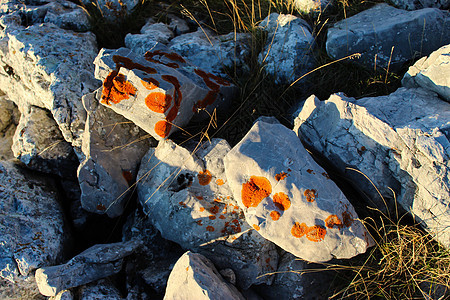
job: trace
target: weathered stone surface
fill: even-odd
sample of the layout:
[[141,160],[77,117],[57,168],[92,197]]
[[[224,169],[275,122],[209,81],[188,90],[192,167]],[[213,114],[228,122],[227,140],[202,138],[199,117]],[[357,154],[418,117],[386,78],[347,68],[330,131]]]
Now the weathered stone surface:
[[[95,77],[103,81],[102,103],[133,122],[157,139],[162,139],[167,137],[174,131],[185,126],[194,115],[204,109],[211,112],[215,108],[220,106],[225,107],[235,91],[235,87],[229,82],[214,75],[203,71],[190,64],[178,54],[157,49],[147,52],[144,56],[140,56],[125,48],[114,50],[102,49],[94,62],[96,66]],[[209,117],[205,112],[201,117]]]
[[156,45],[160,44],[167,45],[169,41],[174,35],[167,25],[163,23],[158,23],[154,24],[151,20],[149,25],[149,22],[142,28],[140,34],[132,34],[130,33],[125,36],[125,46],[130,49],[134,52],[139,55],[144,55],[146,51],[151,51]]
[[[344,172],[346,167],[357,169],[368,176],[384,197],[392,197],[391,187],[396,194],[397,201],[407,210],[414,214],[416,220],[421,221],[429,232],[446,247],[450,247],[450,211],[448,207],[450,199],[449,182],[450,149],[449,136],[450,104],[423,90],[399,88],[396,92],[386,96],[364,98],[357,100],[338,94],[332,95],[327,101],[321,102],[313,96],[307,100],[297,120],[296,130],[301,139],[333,162],[337,168]],[[357,172],[349,171],[345,174],[370,195],[375,205],[381,209],[385,209],[383,202],[368,180]]]
[[122,214],[124,202],[128,199],[130,186],[135,180],[139,163],[150,146],[154,142],[153,138],[131,122],[104,106],[99,104],[101,90],[83,96],[83,104],[87,112],[85,130],[82,137],[82,150],[85,157],[78,169],[78,178],[81,190],[81,204],[86,211],[102,214],[106,214],[110,217],[116,217]]
[[110,280],[102,279],[95,282],[86,285],[80,288],[80,300],[123,300],[119,291],[112,283]]
[[24,278],[19,278],[13,283],[0,277],[0,299],[15,300],[22,300],[26,299],[35,300],[44,300],[47,298],[40,294],[33,276],[31,275]]
[[222,35],[218,36],[207,30],[199,28],[196,32],[188,33],[176,37],[169,42],[169,48],[179,53],[191,61],[195,65],[206,71],[216,75],[225,77],[228,75],[224,71],[224,67],[232,68],[238,66],[244,66],[245,59],[250,55],[250,48],[249,44],[251,38],[249,34],[241,33],[230,33],[226,35]]
[[389,66],[390,70],[397,70],[408,60],[430,54],[442,46],[450,43],[450,20],[449,13],[438,9],[428,8],[415,11],[406,11],[394,8],[386,4],[377,4],[376,6],[336,23],[328,30],[326,47],[328,55],[336,59],[360,52],[361,56],[357,62],[370,68],[379,67],[385,68]]
[[299,11],[303,13],[312,14],[316,14],[324,12],[325,10],[326,9],[332,5],[334,1],[332,0],[294,0],[293,4],[295,8]]
[[2,161],[0,165],[0,227],[1,231],[0,242],[0,277],[13,282],[20,276],[26,277],[34,270],[45,265],[59,263],[64,256],[64,247],[69,235],[65,227],[63,212],[57,200],[55,189],[51,187],[51,182],[32,175],[20,168],[16,163]]
[[69,290],[64,290],[60,292],[55,296],[50,296],[48,300],[73,300],[74,298],[73,293]]
[[390,3],[401,9],[410,10],[416,10],[424,8],[436,8],[445,10],[450,8],[450,1],[446,0],[391,0]]
[[335,258],[350,258],[365,251],[369,245],[369,237],[352,206],[341,191],[329,178],[327,174],[311,157],[293,132],[279,123],[271,124],[258,120],[247,134],[226,156],[224,160],[227,178],[235,198],[243,211],[247,222],[265,238],[298,257],[314,262],[322,262]]
[[86,115],[81,103],[81,96],[95,89],[101,84],[93,78],[94,67],[92,63],[97,53],[95,37],[92,33],[76,33],[72,31],[61,29],[51,22],[27,27],[17,26],[8,26],[0,36],[0,54],[2,58],[0,72],[0,85],[9,98],[21,108],[32,105],[48,109],[59,126],[66,141],[70,142],[75,146],[81,146],[81,134],[84,129],[84,123]]
[[80,286],[117,273],[121,270],[122,266],[123,258],[131,254],[141,246],[141,242],[133,240],[132,241],[109,244],[98,244],[93,246],[79,254],[64,264],[40,268],[35,272],[36,281],[41,294],[48,296],[55,296],[61,291],[70,288]]
[[292,15],[287,15],[271,13],[259,26],[268,32],[267,42],[258,59],[261,64],[265,64],[265,68],[266,72],[274,76],[277,83],[290,84],[309,71],[314,67],[314,61],[312,55],[312,50],[314,46],[314,40],[309,25],[303,20]]
[[169,27],[176,36],[187,33],[191,30],[190,29],[186,20],[183,19],[176,16],[177,15],[168,14],[167,16],[170,20],[168,27]]
[[31,169],[51,174],[56,174],[62,177],[75,177],[78,161],[73,150],[71,145],[65,141],[58,126],[48,111],[34,106],[22,107],[22,114],[13,139],[12,149],[14,156],[20,160]]
[[166,293],[164,299],[227,299],[245,299],[236,288],[225,281],[212,263],[206,258],[200,254],[193,253],[189,251],[184,254],[176,263],[169,277]]
[[[110,22],[113,22],[122,20],[132,12],[140,2],[139,0],[96,0],[96,6],[101,12],[104,18]],[[82,3],[86,5],[92,4],[91,0],[81,0]]]
[[407,73],[404,76],[402,80],[402,85],[406,87],[421,87],[437,93],[444,99],[450,102],[450,44],[449,44],[435,51],[428,57],[424,57],[417,61],[414,65],[409,68]]
[[18,123],[20,118],[20,113],[16,105],[5,96],[0,96],[0,160],[6,160],[10,159],[14,157],[14,155],[11,148],[13,143],[13,137]]

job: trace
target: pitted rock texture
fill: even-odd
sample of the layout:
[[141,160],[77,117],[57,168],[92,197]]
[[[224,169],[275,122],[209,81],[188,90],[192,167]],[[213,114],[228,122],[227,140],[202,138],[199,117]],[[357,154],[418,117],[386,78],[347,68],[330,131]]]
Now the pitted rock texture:
[[95,282],[86,285],[81,287],[79,292],[81,300],[98,300],[102,299],[115,300],[123,300],[119,290],[115,287],[111,281],[112,280],[102,279]]
[[433,8],[428,8],[415,11],[407,11],[395,8],[383,3],[336,23],[328,30],[326,46],[327,52],[330,57],[338,59],[357,53],[362,55],[356,62],[373,69],[378,68],[388,68],[393,71],[399,70],[403,64],[409,60],[429,54],[443,46],[450,43],[450,13]]
[[63,258],[65,246],[70,234],[65,226],[63,213],[57,198],[56,190],[50,181],[32,175],[23,170],[17,163],[2,161],[0,165],[0,228],[2,233],[0,237],[0,276],[5,279],[14,282],[18,279],[32,275],[32,271],[40,267],[51,264],[59,263]]
[[161,23],[154,23],[151,19],[141,30],[141,34],[127,34],[125,38],[125,46],[130,49],[134,52],[139,55],[144,55],[147,51],[151,51],[159,44],[167,45],[170,39],[174,37],[174,33],[169,29],[168,25]]
[[14,157],[14,155],[11,149],[13,142],[13,137],[20,119],[20,113],[16,105],[11,101],[7,98],[8,97],[4,95],[0,97],[0,160],[8,160]]
[[444,10],[450,8],[450,1],[446,0],[391,0],[390,3],[391,3],[395,6],[401,9],[410,10],[416,10],[424,8],[436,8]]
[[[95,2],[97,7],[102,15],[107,21],[112,22],[120,21],[124,19],[136,8],[140,2],[139,0],[98,0]],[[89,0],[81,0],[82,3],[86,5],[92,5],[92,2]]]
[[124,203],[129,197],[130,188],[136,177],[139,163],[152,144],[156,145],[154,139],[137,126],[112,110],[100,104],[101,90],[83,96],[83,103],[87,113],[86,127],[82,137],[82,149],[84,158],[78,169],[78,178],[81,190],[81,203],[83,208],[91,213],[106,214],[110,217],[116,217],[122,214]]
[[175,265],[169,277],[166,293],[164,299],[168,300],[173,299],[221,299],[226,300],[233,299],[245,299],[235,287],[225,281],[212,263],[206,258],[200,254],[193,253],[189,251],[184,254],[180,258]]
[[277,83],[290,84],[312,69],[315,65],[313,57],[314,37],[312,36],[310,27],[305,21],[292,15],[287,15],[272,13],[258,26],[262,29],[268,32],[267,42],[263,50],[259,55],[258,60],[261,64],[265,65],[265,71],[274,76]]
[[322,262],[337,258],[349,258],[365,252],[371,241],[369,236],[350,203],[339,189],[329,178],[327,174],[312,158],[304,148],[293,131],[280,124],[271,124],[258,120],[247,134],[226,156],[224,160],[227,178],[234,196],[245,215],[246,221],[265,238],[298,257],[313,262]]
[[428,57],[424,57],[419,60],[412,66],[407,71],[402,80],[402,85],[406,87],[420,87],[437,93],[441,97],[450,103],[450,44],[448,44],[435,51]]
[[[330,160],[344,173],[347,166],[356,169],[367,175],[385,198],[393,197],[391,187],[395,193],[397,201],[420,221],[431,234],[446,247],[450,247],[450,211],[449,206],[450,196],[449,171],[450,144],[449,140],[450,124],[450,104],[440,99],[425,90],[401,88],[388,96],[362,98],[358,100],[348,98],[341,94],[333,94],[328,100],[321,102],[313,96],[307,99],[297,120],[295,129],[302,140]],[[375,205],[382,210],[387,208],[368,180],[357,172],[348,171],[346,176],[354,180],[361,187],[368,192]]]
[[127,118],[159,140],[166,138],[174,131],[186,125],[194,115],[199,118],[209,117],[208,113],[200,112],[205,109],[211,113],[213,109],[220,107],[226,107],[236,89],[231,83],[210,73],[204,71],[192,65],[177,53],[154,48],[143,55],[137,55],[127,48],[121,48],[117,50],[102,49],[94,62],[96,66],[95,77],[103,81],[103,87],[101,103]]

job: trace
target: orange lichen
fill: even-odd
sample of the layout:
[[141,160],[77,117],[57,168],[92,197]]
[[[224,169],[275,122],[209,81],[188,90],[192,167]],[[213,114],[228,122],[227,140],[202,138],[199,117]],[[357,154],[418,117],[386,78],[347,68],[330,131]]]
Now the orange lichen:
[[278,192],[280,193],[276,193],[273,197],[273,200],[274,204],[279,210],[283,211],[287,210],[290,206],[291,204],[289,197],[285,193],[281,192]]
[[146,89],[151,90],[155,89],[159,87],[159,83],[156,79],[152,78],[143,78],[141,81],[142,84]]
[[197,176],[199,181],[199,184],[203,186],[208,185],[210,182],[212,178],[212,176],[209,170],[205,170],[200,172],[199,172]]
[[258,225],[254,224],[253,223],[253,228],[258,231],[260,230],[260,227]]
[[325,172],[322,173],[322,174],[326,179],[330,179],[330,176]]
[[105,79],[103,85],[101,100],[101,102],[108,105],[120,103],[122,100],[129,99],[130,95],[134,96],[136,92],[136,88],[128,81],[126,80],[125,75],[121,74],[116,71],[112,71]]
[[204,207],[200,207],[199,211],[201,212],[205,211],[205,208]]
[[203,200],[205,198],[202,196],[195,196],[195,198],[199,200]]
[[169,53],[164,52],[160,50],[155,50],[157,51],[150,51],[146,52],[144,56],[146,60],[156,63],[165,65],[172,68],[179,68],[179,65],[175,63],[166,63],[158,59],[153,58],[156,56],[162,57],[160,56],[165,57],[173,61],[177,61],[182,63],[186,63],[186,62],[181,56],[176,53],[173,52]]
[[212,215],[210,216],[209,217],[210,220],[215,220],[216,218],[216,216]]
[[308,228],[306,232],[306,236],[310,241],[317,242],[323,241],[326,234],[326,229],[322,226],[318,225],[314,225],[314,226]]
[[224,184],[225,183],[223,179],[217,179],[216,182],[217,186],[218,184],[219,186]]
[[137,69],[149,74],[156,74],[157,72],[155,68],[144,66],[142,65],[134,62],[130,59],[129,58],[116,55],[113,56],[113,61],[114,61],[116,65],[116,69],[119,71],[120,67],[124,67],[128,69],[129,70]]
[[150,93],[145,99],[145,103],[148,108],[153,111],[157,113],[165,113],[170,107],[172,103],[172,98],[171,96],[161,92],[153,92],[155,93]]
[[216,99],[220,89],[220,85],[224,85],[227,86],[231,84],[229,82],[219,77],[212,74],[199,69],[195,69],[194,72],[203,79],[206,85],[210,90],[204,98],[204,99],[198,101],[193,107],[193,112],[197,112],[197,111],[205,108],[213,103]]
[[219,218],[220,219],[224,219],[227,218],[223,215],[220,215]]
[[242,202],[246,208],[251,207],[257,207],[262,200],[270,195],[272,191],[272,187],[268,179],[264,177],[260,176],[251,176],[249,180],[242,185],[242,192],[241,190]]
[[202,220],[197,220],[196,223],[200,226],[204,225],[202,224]]
[[124,171],[123,170],[122,175],[129,185],[131,185],[133,182],[134,177],[132,173],[129,171]]
[[271,217],[273,221],[275,221],[279,220],[280,216],[281,216],[279,212],[277,211],[271,211],[270,216]]
[[354,220],[353,221],[353,217],[351,213],[346,211],[342,213],[342,217],[344,226],[349,227],[351,226]]
[[165,120],[161,120],[156,123],[154,129],[156,134],[163,138],[167,137],[168,136],[172,125]]
[[215,230],[213,226],[207,226],[206,229],[208,231],[213,232]]
[[219,208],[218,206],[214,206],[208,209],[210,213],[211,212],[213,214],[217,214],[219,212]]
[[310,174],[314,173],[312,169],[307,169],[307,172]]
[[304,192],[304,196],[305,196],[307,201],[310,202],[314,202],[317,196],[317,191],[314,189],[306,189]]
[[308,229],[307,225],[304,223],[299,224],[301,223],[296,222],[291,229],[291,233],[293,236],[297,238],[301,238],[305,234]]
[[103,204],[99,204],[96,206],[97,210],[104,211],[107,209],[106,206],[103,205]]
[[338,216],[333,214],[333,215],[328,216],[325,220],[325,223],[326,227],[330,228],[334,228],[335,227],[339,229],[342,229],[343,225],[342,221],[340,220]]
[[234,205],[234,209],[237,209],[235,210],[239,209],[239,206]]
[[278,181],[283,180],[289,175],[285,172],[281,172],[281,173],[275,175],[275,179]]

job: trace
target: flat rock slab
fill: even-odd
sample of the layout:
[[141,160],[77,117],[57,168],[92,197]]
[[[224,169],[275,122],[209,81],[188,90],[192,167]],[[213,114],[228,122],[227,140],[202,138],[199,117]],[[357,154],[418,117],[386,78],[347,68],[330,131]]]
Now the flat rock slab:
[[450,28],[449,13],[438,9],[428,8],[415,11],[408,11],[397,9],[383,3],[336,23],[328,30],[326,46],[328,55],[333,58],[338,59],[357,53],[362,54],[357,62],[372,69],[376,67],[388,68],[392,70],[397,70],[408,60],[430,54],[442,46],[450,43]]
[[386,96],[362,98],[358,100],[348,98],[341,94],[333,94],[328,100],[321,102],[313,96],[306,101],[297,120],[295,129],[302,140],[327,158],[369,195],[376,207],[386,210],[385,204],[367,179],[357,172],[344,170],[348,167],[359,170],[369,178],[385,198],[393,196],[391,191],[395,192],[397,201],[420,221],[431,234],[446,247],[450,247],[450,211],[449,207],[450,195],[449,181],[450,151],[449,133],[450,127],[450,104],[438,98],[433,94],[421,89],[412,89],[400,88],[396,92]]
[[[133,122],[159,140],[168,137],[172,132],[181,128],[189,122],[192,117],[202,110],[211,111],[220,106],[225,108],[235,91],[235,87],[230,82],[202,70],[189,63],[177,53],[158,49],[148,52],[144,56],[136,54],[126,48],[115,50],[102,49],[94,62],[96,66],[95,77],[103,81],[102,103]],[[203,117],[210,116],[204,112]]]
[[412,66],[407,71],[402,80],[402,85],[406,87],[420,87],[435,92],[444,99],[450,103],[450,44],[448,44],[435,51],[428,57],[424,57],[419,60]]
[[312,158],[304,148],[295,133],[284,126],[276,123],[272,124],[261,121],[257,121],[250,131],[227,155],[224,160],[227,178],[234,196],[245,215],[246,221],[265,238],[298,257],[313,262],[323,262],[334,258],[349,258],[365,252],[370,243],[369,236],[353,208],[339,188],[330,180],[327,174]]
[[164,299],[221,299],[225,300],[234,299],[245,299],[235,287],[225,281],[212,263],[206,258],[200,254],[193,253],[189,251],[184,254],[180,258],[175,265],[169,277],[166,293]]

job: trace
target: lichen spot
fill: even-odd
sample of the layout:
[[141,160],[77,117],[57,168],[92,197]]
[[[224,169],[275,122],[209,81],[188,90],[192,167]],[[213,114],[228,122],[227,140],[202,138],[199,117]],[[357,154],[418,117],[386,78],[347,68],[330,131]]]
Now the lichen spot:
[[301,238],[306,232],[308,228],[306,224],[304,223],[299,224],[301,223],[296,222],[291,229],[291,233],[294,237],[299,238]]
[[273,221],[275,221],[279,220],[280,216],[281,216],[279,212],[277,211],[271,211],[270,216],[271,217]]
[[225,183],[223,179],[217,179],[216,182],[216,184],[220,186],[224,184]]
[[284,211],[288,209],[290,207],[291,203],[288,196],[284,193],[282,192],[278,192],[280,193],[276,193],[273,197],[273,200],[274,204],[279,210]]
[[169,134],[171,128],[171,124],[168,122],[164,120],[160,121],[158,121],[155,125],[155,133],[159,136],[163,138],[166,138]]
[[331,228],[335,228],[342,229],[343,225],[342,221],[340,220],[338,216],[333,214],[334,215],[331,215],[325,219],[325,223],[326,227]]
[[207,231],[212,232],[215,230],[213,226],[207,226],[206,229]]
[[242,201],[245,207],[249,208],[250,207],[257,207],[263,199],[267,197],[271,194],[272,190],[271,184],[267,178],[260,176],[251,176],[249,180],[242,185],[242,192],[241,190]]
[[322,226],[318,225],[314,225],[314,226],[308,228],[306,232],[306,236],[310,241],[317,242],[323,241],[326,234],[326,229]]
[[309,174],[313,174],[315,172],[311,169],[307,169],[307,171]]
[[215,220],[216,218],[216,216],[212,215],[210,216],[209,217],[210,220]]
[[305,196],[307,201],[310,202],[314,202],[317,196],[317,191],[314,189],[306,189],[304,192],[304,196]]
[[351,213],[346,211],[342,213],[342,217],[344,226],[349,227],[351,226],[354,220],[353,221],[353,217]]
[[130,95],[135,95],[136,89],[130,82],[126,80],[125,75],[121,74],[116,71],[112,71],[106,78],[103,84],[102,94],[102,98],[101,102],[108,105],[112,103],[116,104],[122,101],[122,100],[129,99]]
[[101,204],[99,204],[96,206],[97,210],[104,211],[107,209],[105,205]]
[[205,211],[205,208],[204,207],[200,207],[199,211],[201,212]]
[[156,79],[152,78],[143,78],[143,80],[141,80],[142,85],[143,85],[146,89],[151,90],[155,89],[159,87],[159,83]]
[[150,93],[145,99],[145,103],[148,108],[154,112],[159,113],[165,113],[170,107],[172,103],[172,97],[169,95],[164,94],[166,93],[157,92],[153,92],[155,93]]
[[278,181],[283,180],[289,175],[285,172],[281,172],[281,173],[275,175],[275,179]]
[[258,225],[254,224],[253,223],[253,228],[257,231],[261,230],[260,229],[260,227]]
[[210,182],[212,178],[210,171],[206,170],[199,172],[197,176],[199,181],[199,184],[203,186],[208,185]]

